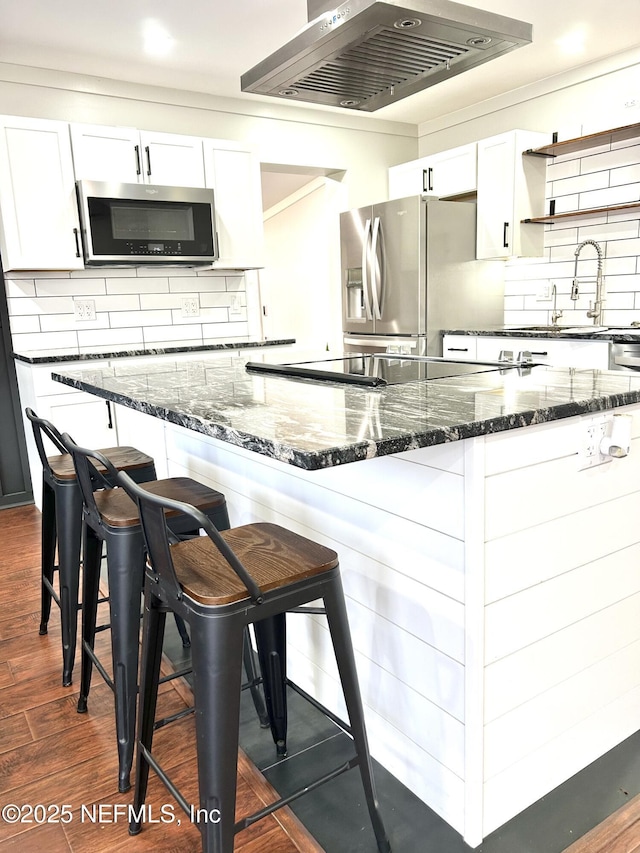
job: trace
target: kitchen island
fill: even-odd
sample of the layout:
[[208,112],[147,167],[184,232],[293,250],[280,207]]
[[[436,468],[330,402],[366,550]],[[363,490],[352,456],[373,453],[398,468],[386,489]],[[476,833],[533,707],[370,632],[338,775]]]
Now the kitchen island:
[[[640,511],[640,378],[631,373],[543,368],[499,370],[372,389],[253,375],[245,371],[246,356],[170,360],[126,360],[84,369],[57,369],[54,379],[116,403],[119,442],[145,446],[157,459],[162,452],[170,475],[189,474],[226,493],[233,525],[258,520],[276,521],[336,549],[339,553],[373,756],[474,845],[514,815],[637,730],[640,711],[640,538],[635,521]],[[288,620],[290,677],[342,714],[328,637],[321,616]],[[593,452],[594,436],[611,422],[614,412],[632,414],[632,448],[628,457],[603,461]]]

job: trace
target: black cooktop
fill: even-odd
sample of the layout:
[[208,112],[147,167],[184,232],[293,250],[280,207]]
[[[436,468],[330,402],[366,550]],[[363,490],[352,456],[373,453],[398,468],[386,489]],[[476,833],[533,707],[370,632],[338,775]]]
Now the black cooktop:
[[262,373],[287,377],[294,377],[369,386],[373,387],[406,383],[415,381],[439,379],[521,367],[518,363],[476,362],[453,361],[437,357],[408,357],[384,354],[350,354],[343,357],[296,363],[273,364],[257,362],[247,362],[246,369],[251,372]]

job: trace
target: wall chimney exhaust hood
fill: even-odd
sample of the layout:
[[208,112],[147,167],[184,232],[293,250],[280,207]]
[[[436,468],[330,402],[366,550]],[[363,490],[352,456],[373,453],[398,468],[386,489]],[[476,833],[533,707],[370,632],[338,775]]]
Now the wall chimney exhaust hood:
[[327,0],[307,0],[309,22],[291,41],[241,76],[242,91],[325,105],[372,112],[531,42],[533,29],[530,24],[446,0],[351,0],[335,8],[327,7]]

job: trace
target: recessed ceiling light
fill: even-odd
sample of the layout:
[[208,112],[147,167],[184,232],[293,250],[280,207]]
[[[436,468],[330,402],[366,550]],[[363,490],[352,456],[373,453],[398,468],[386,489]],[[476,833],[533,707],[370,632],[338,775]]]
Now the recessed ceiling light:
[[160,57],[168,55],[173,49],[175,44],[175,40],[161,23],[155,19],[147,19],[142,23],[143,45],[143,49],[148,55]]
[[555,41],[562,52],[569,55],[573,55],[583,53],[585,49],[586,34],[584,28],[580,28],[571,31]]

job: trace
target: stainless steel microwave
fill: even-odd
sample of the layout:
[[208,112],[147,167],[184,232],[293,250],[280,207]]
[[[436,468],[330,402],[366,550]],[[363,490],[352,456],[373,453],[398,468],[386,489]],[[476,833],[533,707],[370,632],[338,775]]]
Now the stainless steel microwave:
[[215,221],[214,193],[212,189],[89,181],[83,180],[76,183],[85,265],[210,264],[219,257]]

